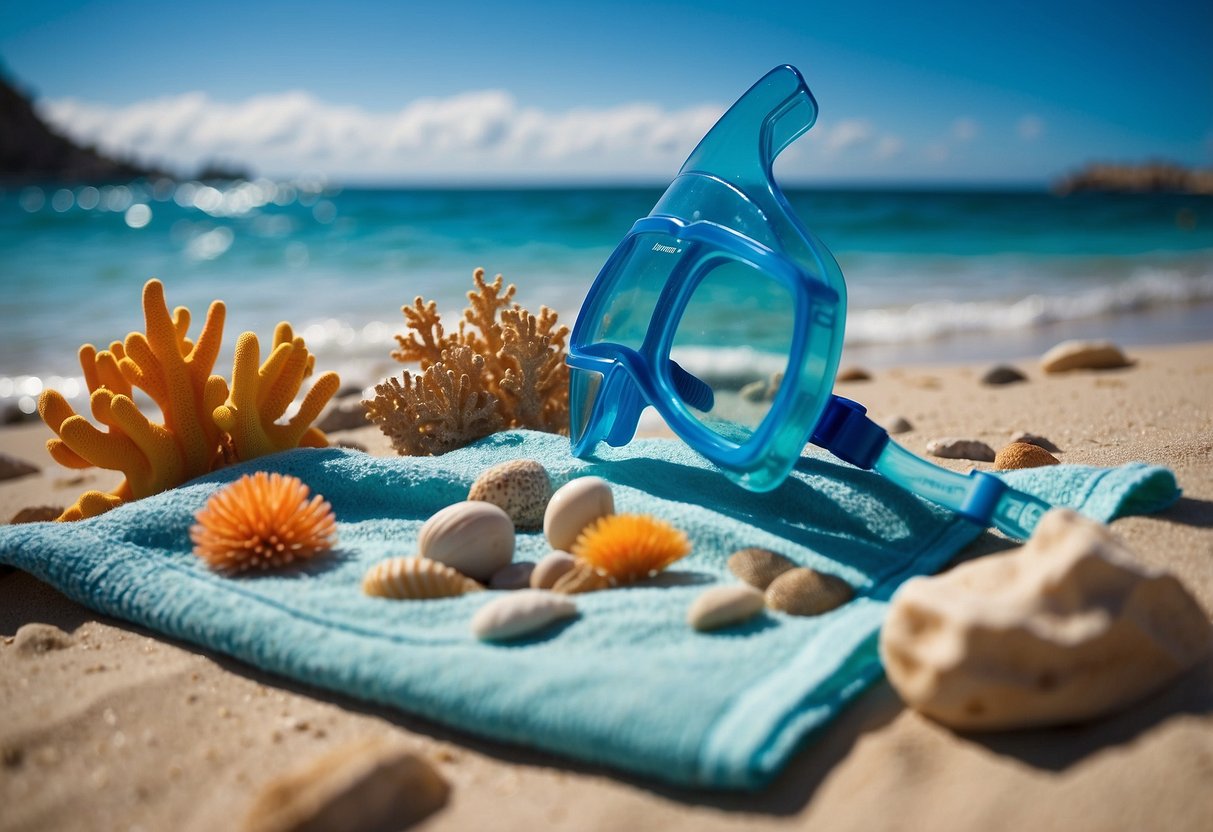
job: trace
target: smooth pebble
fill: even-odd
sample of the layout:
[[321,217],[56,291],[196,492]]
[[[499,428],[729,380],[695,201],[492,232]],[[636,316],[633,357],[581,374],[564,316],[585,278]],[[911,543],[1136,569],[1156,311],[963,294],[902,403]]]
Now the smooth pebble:
[[1127,367],[1131,364],[1120,348],[1110,341],[1092,341],[1072,340],[1060,343],[1045,353],[1041,360],[1042,369],[1047,373],[1057,373],[1084,369],[1097,370]]
[[563,551],[553,551],[540,560],[536,565],[530,576],[530,587],[537,589],[551,589],[561,577],[576,567],[578,561],[570,554]]
[[553,550],[569,551],[584,528],[597,519],[614,513],[614,499],[609,483],[602,478],[590,476],[572,480],[557,490],[549,500],[543,522],[544,533]]
[[823,614],[849,602],[855,593],[850,585],[836,576],[804,567],[800,567],[784,573],[774,580],[766,590],[765,599],[767,607],[793,615],[806,616]]
[[894,435],[906,433],[913,430],[912,424],[905,418],[901,416],[896,416],[889,424],[886,429],[889,434]]
[[575,616],[578,612],[575,603],[567,597],[540,590],[526,589],[493,599],[476,612],[471,623],[472,633],[479,639],[492,641],[513,639],[533,633],[556,621]]
[[978,440],[951,438],[932,439],[925,448],[929,454],[942,458],[959,459],[990,462],[994,461],[996,455],[994,450],[987,444]]
[[743,622],[758,614],[764,607],[764,594],[752,586],[745,584],[733,584],[710,588],[700,595],[692,604],[688,610],[687,621],[695,630],[708,631]]
[[529,587],[531,578],[536,565],[533,561],[519,561],[507,565],[493,574],[489,582],[489,588],[496,590],[516,590]]
[[990,368],[982,375],[981,380],[983,384],[996,386],[1009,384],[1028,380],[1026,375],[1016,368],[1009,365],[997,365]]
[[778,576],[796,567],[795,563],[781,554],[759,547],[747,547],[733,553],[729,558],[727,564],[732,573],[746,583],[760,590],[764,590]]

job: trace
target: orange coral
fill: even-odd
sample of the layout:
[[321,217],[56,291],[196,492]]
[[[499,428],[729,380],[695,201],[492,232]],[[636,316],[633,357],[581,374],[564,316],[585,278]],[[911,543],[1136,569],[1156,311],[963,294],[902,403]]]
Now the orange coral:
[[[564,357],[568,327],[557,326],[557,314],[544,306],[536,317],[513,301],[517,287],[505,284],[501,274],[488,283],[481,268],[473,272],[474,291],[468,293],[469,307],[465,309],[457,334],[446,334],[434,302],[417,298],[402,309],[410,334],[395,336],[400,347],[390,354],[399,361],[419,363],[422,373],[419,379],[406,372],[402,382],[392,378],[376,387],[376,398],[363,402],[369,419],[379,425],[400,454],[441,454],[509,426],[563,433],[568,430],[568,372]],[[463,356],[464,349],[478,361]]]
[[[87,491],[58,518],[71,521],[100,514],[122,503],[159,493],[225,464],[225,450],[242,459],[290,446],[289,441],[323,445],[323,435],[306,429],[319,407],[336,389],[336,381],[322,376],[306,399],[298,417],[285,427],[272,424],[293,398],[314,360],[285,324],[279,324],[278,335],[290,343],[280,355],[275,351],[250,389],[246,358],[236,355],[242,381],[232,393],[242,402],[254,402],[249,412],[258,431],[241,429],[229,436],[213,416],[229,396],[227,381],[211,373],[221,342],[226,307],[219,301],[212,303],[196,343],[187,337],[191,313],[181,306],[169,314],[161,282],[153,279],[145,283],[142,300],[147,334],[134,332],[102,352],[87,344],[78,352],[94,419],[106,429],[99,429],[78,414],[59,392],[47,389],[38,402],[41,418],[59,437],[47,441],[48,451],[57,462],[71,468],[99,467],[123,472],[125,480],[112,492]],[[139,410],[133,398],[133,388],[142,389],[161,409],[163,424],[154,423]],[[252,338],[252,368],[256,374],[256,338]]]
[[336,534],[336,522],[330,505],[319,494],[309,499],[309,487],[296,477],[260,471],[243,477],[216,492],[195,516],[196,522],[189,530],[195,553],[217,571],[232,572],[277,567],[308,559],[332,548]]
[[641,514],[615,514],[602,517],[581,532],[571,550],[575,557],[615,583],[626,583],[654,575],[690,552],[690,545],[684,533],[658,518]]

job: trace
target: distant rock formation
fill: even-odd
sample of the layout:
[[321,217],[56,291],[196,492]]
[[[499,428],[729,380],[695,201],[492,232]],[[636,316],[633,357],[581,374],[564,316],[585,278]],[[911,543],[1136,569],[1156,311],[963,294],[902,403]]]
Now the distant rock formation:
[[101,154],[93,148],[82,146],[57,132],[43,121],[35,111],[29,98],[19,90],[6,78],[0,77],[0,179],[12,182],[58,181],[75,183],[128,181],[138,177],[156,175],[160,172],[126,161],[114,159]]
[[1120,164],[1098,163],[1092,164],[1055,182],[1052,190],[1061,195],[1084,192],[1163,193],[1213,194],[1213,170],[1191,169],[1172,163],[1162,162],[1152,162],[1141,164]]

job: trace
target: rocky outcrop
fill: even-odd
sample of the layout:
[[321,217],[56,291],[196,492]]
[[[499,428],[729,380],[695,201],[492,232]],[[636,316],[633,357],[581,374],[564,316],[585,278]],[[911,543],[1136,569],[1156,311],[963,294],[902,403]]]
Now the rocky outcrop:
[[1137,165],[1100,163],[1092,164],[1055,182],[1052,189],[1060,195],[1085,192],[1170,193],[1213,194],[1213,170],[1189,169],[1176,164],[1164,162],[1151,162]]

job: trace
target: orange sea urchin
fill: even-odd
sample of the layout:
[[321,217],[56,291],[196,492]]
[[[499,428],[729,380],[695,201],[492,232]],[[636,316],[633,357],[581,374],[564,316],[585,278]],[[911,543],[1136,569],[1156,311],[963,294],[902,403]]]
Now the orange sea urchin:
[[331,506],[319,494],[309,499],[309,488],[297,477],[259,471],[245,476],[217,491],[195,516],[197,522],[189,530],[195,553],[215,569],[226,572],[237,572],[253,569],[263,570],[307,559],[331,548],[335,541],[336,525]]
[[685,534],[662,520],[644,514],[614,514],[600,518],[582,531],[573,546],[572,553],[580,560],[611,579],[613,583],[625,583],[652,576],[687,554],[691,548]]

